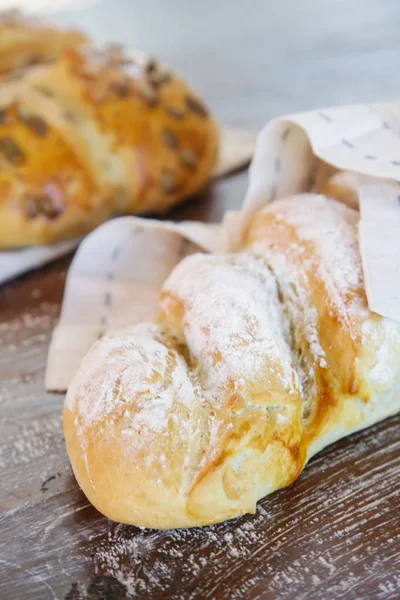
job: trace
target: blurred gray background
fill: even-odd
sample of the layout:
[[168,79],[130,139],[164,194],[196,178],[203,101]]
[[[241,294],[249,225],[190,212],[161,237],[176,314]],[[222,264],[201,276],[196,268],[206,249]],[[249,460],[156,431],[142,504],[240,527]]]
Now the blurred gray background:
[[96,5],[78,11],[74,10],[54,14],[59,23],[78,24],[100,40],[119,40],[133,47],[155,53],[180,72],[204,95],[220,121],[259,129],[269,118],[290,112],[349,103],[393,99],[400,93],[400,0],[212,0],[199,2],[180,0],[100,0]]

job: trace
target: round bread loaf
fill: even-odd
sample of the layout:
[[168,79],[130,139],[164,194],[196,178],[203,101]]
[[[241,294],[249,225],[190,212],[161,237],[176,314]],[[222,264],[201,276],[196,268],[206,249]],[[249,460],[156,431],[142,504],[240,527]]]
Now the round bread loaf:
[[130,52],[117,45],[100,48],[87,44],[67,49],[53,62],[23,70],[0,87],[0,248],[51,243],[83,235],[114,214],[148,214],[164,212],[205,185],[210,177],[218,155],[218,129],[203,103],[185,82],[152,58],[139,52]]

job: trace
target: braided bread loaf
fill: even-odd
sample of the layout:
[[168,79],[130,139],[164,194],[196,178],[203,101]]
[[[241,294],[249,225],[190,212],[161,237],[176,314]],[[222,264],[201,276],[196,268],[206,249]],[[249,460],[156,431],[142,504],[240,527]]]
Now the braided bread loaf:
[[118,46],[111,46],[103,51],[87,44],[66,51],[54,62],[24,70],[21,76],[2,85],[0,89],[0,248],[56,242],[86,233],[113,214],[163,212],[196,191],[208,181],[217,158],[218,134],[216,125],[201,102],[184,82],[151,59],[139,53],[128,53]]
[[63,31],[51,26],[37,18],[24,16],[20,11],[13,10],[0,13],[0,77],[6,75],[17,75],[16,71],[29,66],[54,60],[66,49],[76,47],[87,41],[87,38],[77,31],[67,30]]
[[88,353],[67,394],[64,411],[64,429],[67,449],[77,480],[90,501],[110,519],[147,527],[170,528],[210,524],[254,511],[258,499],[296,480],[310,457],[333,441],[400,411],[400,326],[368,311],[357,237],[358,212],[338,202],[313,194],[276,202],[255,216],[240,252],[226,255],[192,255],[181,262],[166,281],[162,291],[158,324],[141,325],[98,341]]

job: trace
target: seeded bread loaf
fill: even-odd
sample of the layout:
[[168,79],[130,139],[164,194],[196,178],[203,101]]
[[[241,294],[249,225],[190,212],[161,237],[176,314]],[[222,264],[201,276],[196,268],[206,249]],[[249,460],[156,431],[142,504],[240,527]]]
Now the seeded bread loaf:
[[29,68],[0,87],[0,249],[55,242],[84,234],[114,214],[138,214],[163,212],[204,186],[209,179],[217,158],[218,134],[216,125],[202,102],[180,78],[152,59],[140,53],[129,52],[116,45],[102,49],[86,44],[64,51],[58,59],[48,64]]
[[64,431],[68,454],[79,485],[96,508],[113,520],[153,528],[189,527],[214,523],[255,511],[256,503],[262,497],[295,481],[311,456],[334,441],[400,411],[400,325],[368,311],[357,236],[358,212],[341,203],[311,193],[300,198],[277,201],[255,216],[239,253],[223,255],[194,255],[180,262],[165,283],[161,296],[158,322],[107,336],[94,344],[69,388],[64,407]]

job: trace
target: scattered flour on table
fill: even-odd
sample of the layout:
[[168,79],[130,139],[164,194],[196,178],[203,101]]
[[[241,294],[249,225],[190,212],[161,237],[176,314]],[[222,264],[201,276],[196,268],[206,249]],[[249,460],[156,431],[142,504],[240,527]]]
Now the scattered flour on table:
[[40,459],[59,454],[62,441],[62,429],[60,412],[57,410],[44,419],[39,419],[28,422],[24,421],[22,424],[13,421],[8,427],[6,434],[0,441],[0,466],[3,468],[15,467],[19,465],[27,465]]
[[0,338],[9,338],[14,336],[15,334],[24,330],[46,330],[50,329],[55,325],[59,315],[60,309],[60,305],[43,302],[40,305],[40,313],[36,310],[29,312],[25,312],[9,321],[4,321],[0,322]]
[[[138,597],[151,589],[169,590],[177,571],[181,570],[183,579],[205,573],[218,558],[224,559],[227,553],[232,559],[244,560],[250,556],[252,548],[263,539],[264,535],[260,522],[270,518],[264,508],[259,505],[256,516],[250,521],[237,520],[221,525],[190,529],[181,529],[162,532],[153,532],[143,529],[131,537],[132,529],[123,525],[112,526],[107,538],[99,543],[94,551],[93,562],[96,574],[108,574],[119,580],[133,597]],[[189,550],[193,542],[205,547],[211,544],[213,550],[206,556],[201,556]],[[233,531],[224,533],[220,530],[225,528]]]

